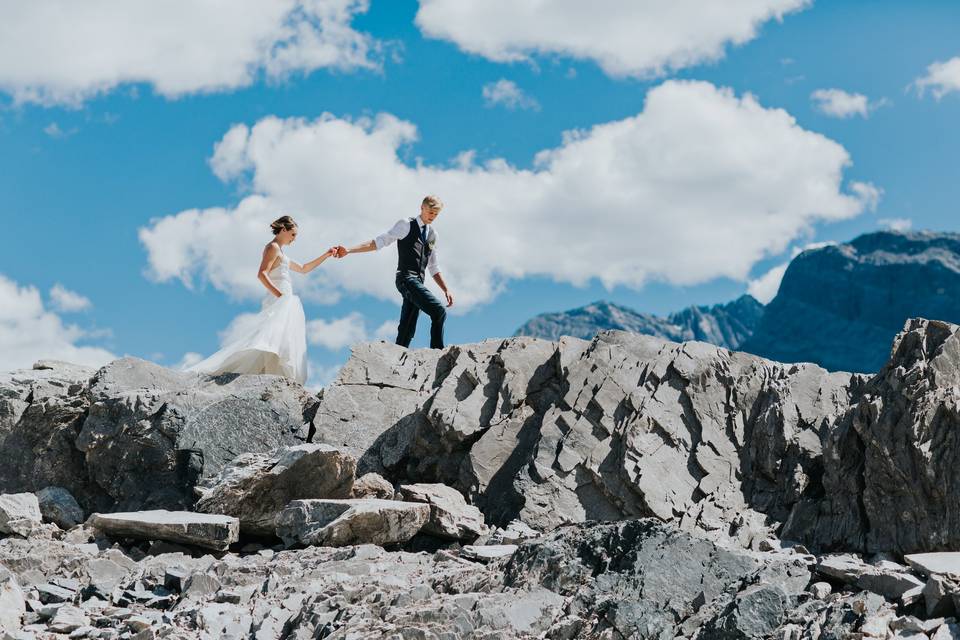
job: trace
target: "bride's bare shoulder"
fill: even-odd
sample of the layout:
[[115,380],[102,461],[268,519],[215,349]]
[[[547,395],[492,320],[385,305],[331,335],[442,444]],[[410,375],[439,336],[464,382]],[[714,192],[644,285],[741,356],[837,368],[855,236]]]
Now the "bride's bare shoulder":
[[264,255],[274,255],[281,251],[279,244],[275,241],[269,241],[264,247]]

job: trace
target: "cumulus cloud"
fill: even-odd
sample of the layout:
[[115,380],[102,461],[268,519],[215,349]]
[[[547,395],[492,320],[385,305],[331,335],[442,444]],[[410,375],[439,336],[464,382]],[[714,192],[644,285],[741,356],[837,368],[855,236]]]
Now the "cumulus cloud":
[[186,352],[179,362],[173,366],[175,369],[184,370],[202,361],[204,358],[201,354],[194,352]]
[[724,2],[705,2],[698,0],[597,0],[591,2],[571,2],[567,0],[421,0],[415,23],[426,36],[453,42],[462,50],[499,62],[527,61],[534,55],[553,54],[594,61],[609,75],[648,77],[722,58],[728,44],[740,45],[756,37],[762,24],[811,5],[811,0],[728,0]]
[[881,226],[890,230],[899,232],[911,230],[912,226],[912,220],[908,218],[885,218],[878,221]]
[[511,110],[522,109],[539,110],[540,106],[538,102],[523,91],[515,82],[505,79],[483,85],[482,93],[486,106],[490,107],[497,106],[503,106]]
[[323,365],[309,360],[308,365],[308,377],[307,381],[304,385],[306,389],[316,391],[331,384],[336,378],[344,363],[328,365]]
[[[253,274],[270,220],[282,210],[300,221],[300,237],[289,253],[305,261],[333,243],[351,244],[373,238],[402,216],[415,216],[424,193],[438,193],[447,204],[437,223],[439,260],[461,311],[494,298],[507,280],[537,275],[581,286],[595,278],[607,286],[640,287],[653,279],[686,286],[722,276],[745,281],[757,260],[778,254],[817,223],[847,219],[860,214],[880,191],[862,182],[843,187],[843,172],[852,161],[842,145],[802,128],[785,110],[764,108],[751,94],[740,96],[705,82],[669,81],[649,91],[644,110],[638,115],[565,134],[563,145],[537,153],[532,168],[518,168],[499,158],[478,165],[468,154],[456,165],[405,164],[402,153],[418,136],[414,125],[387,114],[352,121],[327,114],[313,120],[267,117],[250,127],[237,124],[217,147],[212,163],[222,178],[247,181],[253,193],[231,208],[191,209],[153,221],[139,233],[148,256],[148,275],[159,281],[178,279],[190,287],[199,277],[236,298],[264,295]],[[328,301],[347,291],[398,301],[392,278],[396,259],[393,249],[330,260],[295,285],[308,297]]]
[[20,286],[14,281],[0,274],[0,371],[31,367],[34,362],[43,359],[57,359],[85,365],[100,366],[113,359],[114,355],[107,350],[96,346],[82,346],[77,343],[91,337],[91,333],[75,325],[66,325],[58,314],[45,308],[39,291],[34,286]]
[[77,312],[87,310],[92,307],[92,303],[88,298],[68,289],[57,283],[51,289],[49,293],[52,304],[58,310],[62,312]]
[[857,93],[850,93],[840,89],[817,89],[810,95],[815,108],[823,114],[833,117],[846,119],[855,116],[867,118],[872,111],[886,104],[886,100],[871,102],[865,95]]
[[175,97],[191,93],[229,90],[249,85],[261,74],[271,79],[281,79],[295,73],[308,73],[322,67],[339,69],[374,68],[379,65],[378,42],[350,27],[354,16],[367,10],[369,0],[166,0],[110,0],[21,2],[0,0],[0,90],[13,96],[15,102],[77,105],[87,98],[126,83],[147,83],[164,96]]
[[960,55],[943,62],[935,62],[928,66],[926,75],[915,80],[913,85],[921,96],[926,90],[930,89],[937,100],[952,92],[960,91]]
[[307,339],[310,344],[320,346],[335,351],[352,345],[357,342],[367,341],[367,333],[364,316],[359,313],[355,312],[343,317],[331,320],[315,319],[307,322]]
[[783,277],[790,262],[785,262],[770,269],[758,278],[749,281],[747,291],[753,297],[763,304],[769,303],[776,295]]

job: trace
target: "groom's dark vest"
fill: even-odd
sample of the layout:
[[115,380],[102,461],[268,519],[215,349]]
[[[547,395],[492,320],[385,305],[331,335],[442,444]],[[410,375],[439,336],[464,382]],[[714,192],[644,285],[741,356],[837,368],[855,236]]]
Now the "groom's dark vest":
[[417,275],[422,281],[425,271],[431,252],[430,244],[425,244],[420,235],[419,221],[415,218],[410,221],[409,233],[397,243],[398,251],[398,273]]

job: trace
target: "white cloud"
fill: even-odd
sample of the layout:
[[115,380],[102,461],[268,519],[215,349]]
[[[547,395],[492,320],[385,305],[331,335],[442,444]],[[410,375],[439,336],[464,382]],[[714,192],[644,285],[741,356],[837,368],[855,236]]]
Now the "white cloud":
[[753,297],[763,304],[769,303],[776,295],[783,277],[790,262],[785,262],[770,269],[760,277],[749,281],[747,291]]
[[880,225],[890,230],[899,232],[911,230],[912,226],[912,220],[908,218],[885,218],[878,221]]
[[180,370],[186,369],[202,361],[204,358],[201,354],[193,352],[188,352],[183,355],[179,363],[175,364],[173,368]]
[[591,2],[572,2],[568,0],[421,0],[415,23],[426,36],[451,41],[463,50],[499,62],[530,60],[533,55],[555,54],[594,61],[609,75],[648,77],[722,58],[728,44],[739,45],[754,39],[763,23],[809,6],[812,0],[727,0],[723,2],[704,2],[700,0],[598,0]]
[[22,286],[0,274],[0,370],[4,371],[31,367],[34,362],[43,359],[57,359],[85,365],[99,366],[115,358],[111,352],[99,347],[77,345],[79,341],[91,338],[90,333],[74,325],[65,325],[57,314],[45,308],[38,289],[31,286]]
[[948,93],[960,91],[960,55],[944,62],[936,62],[928,66],[926,75],[915,80],[913,85],[921,96],[928,89],[932,90],[934,97],[938,100]]
[[505,79],[483,85],[482,93],[486,106],[490,107],[497,106],[503,106],[511,110],[521,109],[536,110],[540,109],[539,103],[523,91],[515,82]]
[[58,310],[62,312],[77,312],[86,310],[92,308],[92,303],[88,298],[68,289],[57,283],[51,289],[49,293],[52,304]]
[[321,388],[329,386],[335,379],[340,370],[345,363],[329,365],[322,365],[311,360],[308,364],[308,379],[304,386],[307,390],[317,391]]
[[52,122],[45,127],[44,126],[43,132],[48,136],[55,139],[64,138],[68,137],[76,133],[78,129],[74,128],[67,130],[62,129],[57,122]]
[[849,93],[843,90],[835,89],[817,89],[811,95],[815,108],[825,115],[838,118],[849,118],[853,116],[859,116],[867,118],[872,111],[887,103],[885,99],[874,102],[870,102],[866,95],[855,93]]
[[[595,278],[605,285],[639,287],[654,279],[685,286],[722,276],[745,281],[756,261],[781,252],[816,224],[858,216],[880,192],[862,182],[843,192],[843,174],[851,159],[841,144],[801,128],[785,110],[764,108],[749,94],[742,97],[704,82],[669,81],[649,91],[642,114],[566,134],[562,146],[537,153],[533,169],[519,169],[498,158],[479,165],[466,161],[454,165],[406,164],[400,156],[418,135],[414,125],[387,114],[353,121],[325,115],[313,121],[267,117],[251,128],[239,125],[227,133],[211,161],[221,176],[248,181],[253,192],[234,208],[193,209],[155,220],[140,231],[152,278],[162,281],[178,278],[189,287],[198,276],[235,297],[261,297],[264,291],[251,272],[266,238],[268,224],[281,210],[299,220],[301,235],[289,253],[306,261],[333,243],[353,244],[381,233],[401,216],[415,215],[424,193],[438,193],[447,204],[437,223],[440,263],[461,311],[494,298],[507,279],[539,275],[580,286]],[[330,301],[346,290],[398,302],[393,280],[396,256],[394,249],[328,261],[295,285],[306,296]]]
[[249,85],[261,74],[271,79],[281,79],[296,73],[308,73],[322,67],[345,69],[378,67],[378,42],[350,27],[354,16],[367,10],[369,0],[152,0],[47,0],[32,2],[0,0],[0,91],[11,94],[16,102],[77,105],[87,98],[126,83],[150,83],[163,96],[176,97],[184,94],[228,90]]
[[883,189],[876,186],[870,183],[859,182],[855,181],[850,183],[850,190],[863,204],[865,209],[871,211],[875,211],[883,194]]
[[331,350],[338,350],[352,345],[357,342],[367,341],[367,333],[363,314],[355,312],[343,317],[333,320],[315,319],[307,322],[307,339],[310,344],[324,347]]

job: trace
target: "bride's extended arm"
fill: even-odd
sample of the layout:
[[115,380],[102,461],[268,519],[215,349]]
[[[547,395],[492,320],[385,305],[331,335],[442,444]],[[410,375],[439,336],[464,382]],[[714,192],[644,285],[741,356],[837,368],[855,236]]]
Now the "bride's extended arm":
[[282,293],[274,284],[270,279],[268,274],[276,258],[279,254],[280,250],[275,244],[271,243],[264,250],[262,260],[258,272],[258,280],[276,297],[281,297]]
[[293,261],[290,261],[290,269],[296,272],[305,274],[311,271],[321,264],[328,258],[332,256],[336,253],[336,247],[332,247],[323,254],[315,259],[302,265]]

